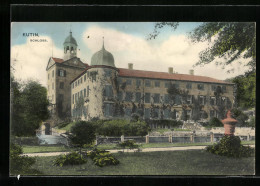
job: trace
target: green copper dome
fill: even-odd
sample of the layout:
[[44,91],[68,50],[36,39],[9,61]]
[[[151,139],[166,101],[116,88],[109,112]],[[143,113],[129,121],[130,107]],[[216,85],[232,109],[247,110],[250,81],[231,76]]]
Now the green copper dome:
[[91,59],[91,65],[103,65],[115,67],[114,63],[114,59],[113,55],[109,52],[105,50],[104,46],[104,42],[103,45],[102,49],[94,54]]
[[65,40],[63,44],[65,45],[66,44],[73,44],[77,46],[77,43],[74,37],[72,37],[72,32],[70,32],[70,34]]

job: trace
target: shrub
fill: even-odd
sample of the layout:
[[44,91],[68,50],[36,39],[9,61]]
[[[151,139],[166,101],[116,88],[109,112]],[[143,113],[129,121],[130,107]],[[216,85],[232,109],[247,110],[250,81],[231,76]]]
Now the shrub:
[[[98,124],[94,124],[96,127],[97,125],[96,130],[99,135],[110,136],[119,136],[123,135],[130,136],[143,136],[147,134],[150,130],[149,126],[143,121],[133,121],[117,119],[118,120],[103,120],[102,123],[99,121],[98,120]],[[98,125],[99,123],[99,127]]]
[[31,169],[31,167],[35,162],[35,158],[26,156],[21,156],[21,155],[23,152],[22,147],[13,143],[11,143],[10,148],[10,173],[13,174],[40,174],[39,170]]
[[61,122],[63,123],[59,123],[57,126],[58,129],[64,128],[65,127],[69,124],[71,123],[67,122]]
[[234,108],[230,111],[232,112],[232,116],[238,121],[237,125],[240,126],[244,127],[248,126],[248,123],[246,121],[250,118],[244,113],[243,112],[243,111],[239,109],[235,108]]
[[134,140],[126,140],[126,141],[119,143],[118,146],[124,149],[127,148],[132,149],[139,148],[139,145],[136,144]]
[[222,123],[218,118],[214,117],[212,118],[211,118],[209,122],[209,126],[214,127],[223,127],[223,124]]
[[93,161],[94,157],[96,157],[98,154],[103,153],[108,152],[108,151],[96,149],[93,150],[87,153],[87,157],[90,157]]
[[83,164],[87,162],[87,160],[80,155],[80,154],[76,152],[73,152],[65,155],[61,155],[59,156],[55,159],[53,164],[56,166],[60,166],[60,167],[68,165],[78,165]]
[[177,128],[183,125],[183,122],[179,120],[147,120],[146,122],[151,125],[156,124],[158,128],[159,127],[164,128],[166,127],[171,128]]
[[211,146],[206,147],[206,151],[219,155],[224,156],[237,158],[246,157],[250,157],[254,153],[254,149],[248,146],[248,147],[241,145],[241,142],[239,137],[237,136],[224,136],[220,141],[220,142]]
[[100,167],[111,165],[115,165],[119,164],[119,160],[118,160],[114,157],[108,152],[104,152],[102,153],[97,153],[95,157],[93,158],[94,164]]
[[72,144],[81,148],[85,145],[88,145],[93,143],[95,139],[95,128],[92,124],[92,123],[84,121],[78,121],[80,122],[76,122],[76,123],[71,129],[71,134],[69,134],[69,139],[70,139]]

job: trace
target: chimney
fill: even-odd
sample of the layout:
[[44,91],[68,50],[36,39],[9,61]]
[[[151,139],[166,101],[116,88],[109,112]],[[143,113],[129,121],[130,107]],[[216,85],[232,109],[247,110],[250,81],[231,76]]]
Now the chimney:
[[128,63],[128,69],[133,70],[133,63]]
[[173,74],[173,67],[169,67],[168,69],[168,73]]
[[189,74],[192,75],[194,75],[194,70],[189,70]]

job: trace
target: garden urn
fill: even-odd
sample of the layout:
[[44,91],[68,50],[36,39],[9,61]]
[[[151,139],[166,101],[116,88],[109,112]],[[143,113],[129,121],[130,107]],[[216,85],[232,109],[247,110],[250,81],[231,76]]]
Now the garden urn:
[[235,126],[237,122],[237,120],[231,117],[231,113],[230,109],[227,113],[227,119],[226,117],[223,121],[222,119],[222,122],[224,126],[225,131],[225,135],[232,136],[234,136],[235,130]]

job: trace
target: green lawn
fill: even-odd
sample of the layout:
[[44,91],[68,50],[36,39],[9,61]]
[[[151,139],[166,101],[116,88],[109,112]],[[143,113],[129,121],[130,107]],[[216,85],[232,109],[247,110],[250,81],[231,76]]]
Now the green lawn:
[[[23,152],[26,153],[31,153],[48,152],[61,152],[74,150],[76,149],[66,147],[64,146],[22,146],[23,148]],[[167,147],[172,147],[189,146],[196,146],[211,145],[214,143],[151,143],[147,144],[143,143],[142,145],[141,143],[141,148],[148,148]],[[116,147],[116,144],[102,144],[97,146],[99,147],[97,148],[102,149],[110,150],[113,149],[119,149],[117,145]],[[255,141],[242,141],[243,146],[244,145],[249,144],[247,145],[255,144]]]
[[36,157],[36,163],[31,167],[37,169],[45,175],[250,175],[254,174],[254,167],[255,159],[254,157],[237,159],[214,155],[203,150],[191,150],[189,151],[181,151],[159,152],[150,152],[128,153],[117,153],[113,155],[120,161],[120,164],[116,166],[98,167],[93,164],[92,160],[89,159],[87,163],[82,165],[59,167],[53,166],[52,163],[55,157]]

